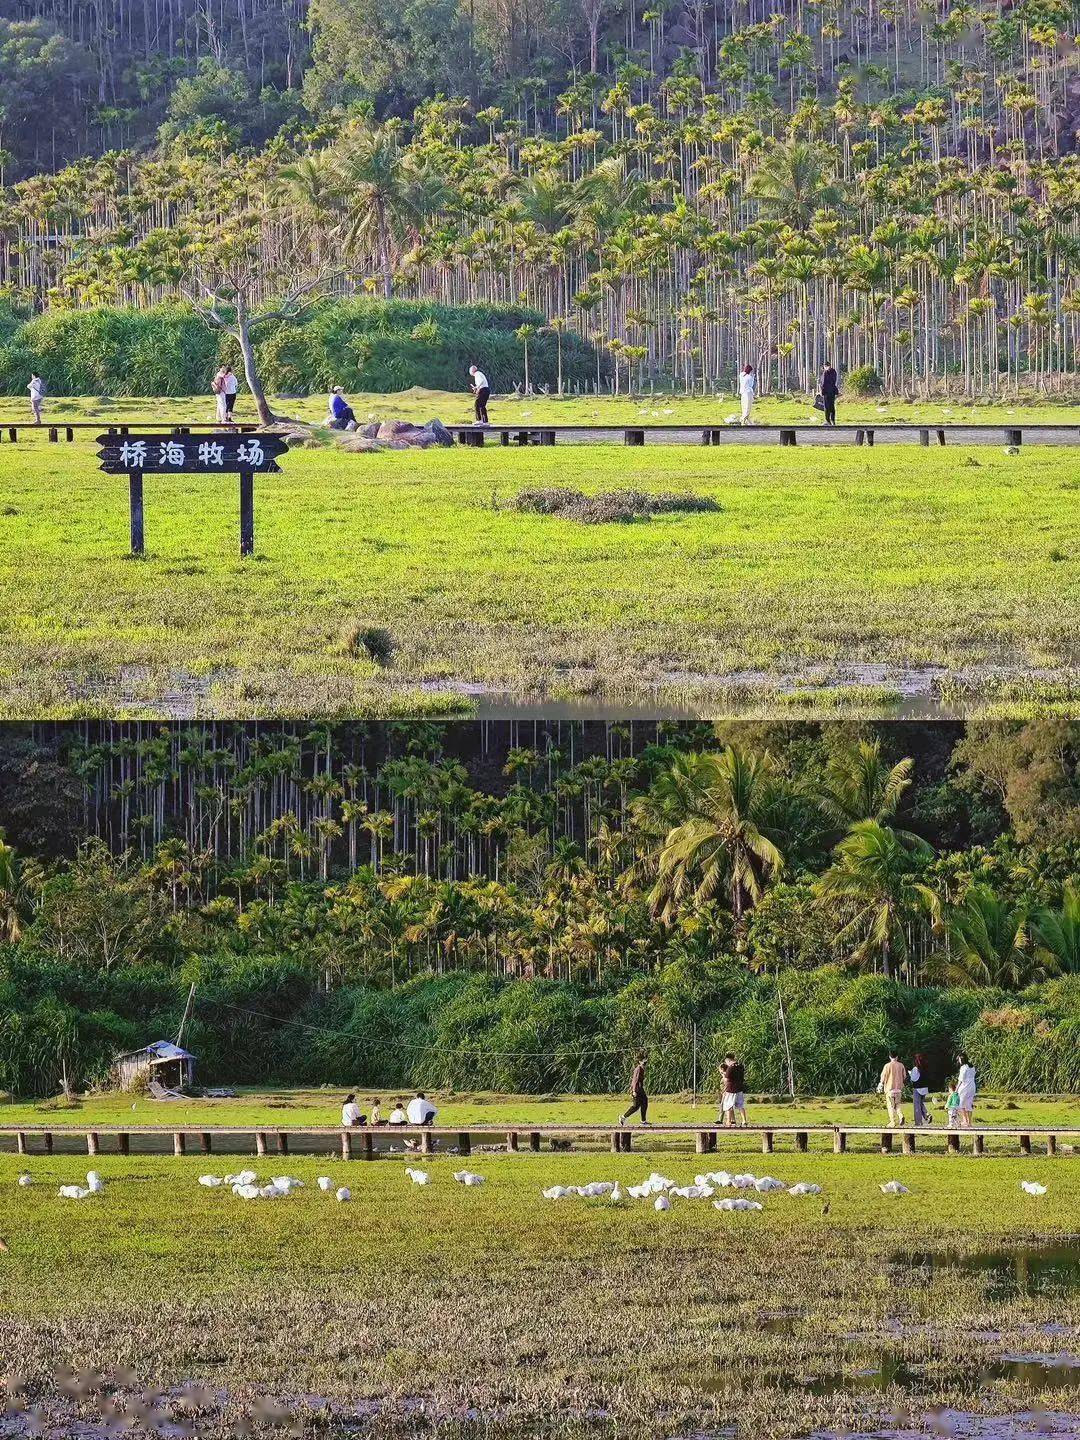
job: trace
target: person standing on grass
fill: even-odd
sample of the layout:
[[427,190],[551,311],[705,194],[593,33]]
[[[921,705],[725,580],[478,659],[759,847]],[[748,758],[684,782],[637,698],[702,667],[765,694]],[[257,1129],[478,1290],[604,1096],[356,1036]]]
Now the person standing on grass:
[[890,1051],[890,1057],[882,1070],[877,1092],[884,1094],[888,1112],[890,1127],[902,1127],[905,1123],[901,1108],[904,1086],[907,1079],[907,1070],[894,1051]]
[[745,364],[739,376],[739,392],[741,404],[741,424],[748,425],[751,421],[751,413],[756,391],[756,374],[752,365]]
[[43,379],[35,372],[31,372],[30,382],[27,388],[35,425],[42,425],[42,411],[45,394],[45,385]]
[[919,1128],[932,1123],[927,1109],[928,1089],[924,1079],[925,1057],[920,1053],[916,1053],[908,1075],[912,1087],[913,1107],[913,1124]]
[[211,383],[212,392],[215,396],[216,414],[217,421],[224,423],[228,418],[226,406],[224,384],[226,367],[222,366],[216,373]]
[[976,1072],[965,1053],[959,1056],[959,1067],[955,1089],[958,1097],[959,1124],[961,1128],[972,1128],[973,1113],[977,1089]]
[[839,391],[837,371],[831,362],[827,362],[822,372],[820,383],[820,391],[823,403],[825,425],[836,426],[836,402]]
[[618,1124],[623,1125],[636,1113],[640,1113],[642,1125],[648,1125],[647,1114],[649,1099],[645,1086],[646,1055],[640,1055],[635,1066],[630,1083],[630,1091],[631,1105],[621,1117]]
[[490,397],[490,385],[487,377],[477,366],[473,365],[468,368],[471,379],[471,387],[474,398],[475,419],[477,424],[488,426],[487,402]]
[[747,1126],[745,1095],[745,1077],[744,1066],[733,1053],[728,1052],[720,1068],[723,1079],[723,1090],[721,1102],[721,1111],[718,1121],[728,1127]]
[[237,394],[239,389],[239,381],[232,367],[225,365],[222,372],[222,391],[224,399],[225,421],[231,423]]

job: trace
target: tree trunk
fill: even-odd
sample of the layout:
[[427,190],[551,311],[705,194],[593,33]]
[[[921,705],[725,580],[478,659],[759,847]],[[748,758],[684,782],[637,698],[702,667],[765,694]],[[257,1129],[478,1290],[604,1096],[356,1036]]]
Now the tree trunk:
[[267,425],[274,423],[276,417],[269,407],[258,372],[254,349],[251,339],[249,318],[246,304],[238,298],[236,308],[236,329],[233,333],[241,348],[245,377],[256,408],[260,423]]

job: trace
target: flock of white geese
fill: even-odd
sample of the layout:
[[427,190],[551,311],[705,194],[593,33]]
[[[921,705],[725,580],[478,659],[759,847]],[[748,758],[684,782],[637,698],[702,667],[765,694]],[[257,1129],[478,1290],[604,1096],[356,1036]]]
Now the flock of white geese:
[[[782,1190],[794,1198],[820,1195],[823,1187],[806,1181],[792,1185],[771,1176],[757,1177],[750,1173],[732,1174],[726,1171],[712,1171],[697,1175],[692,1184],[681,1185],[654,1170],[643,1182],[623,1188],[617,1181],[595,1181],[582,1185],[554,1185],[542,1191],[543,1199],[554,1201],[571,1198],[602,1199],[616,1206],[627,1200],[652,1201],[655,1211],[670,1211],[674,1198],[687,1201],[711,1200],[715,1209],[723,1211],[762,1211],[763,1204],[746,1193],[714,1199],[720,1189],[764,1195]],[[287,1198],[304,1187],[304,1181],[290,1175],[279,1175],[261,1184],[256,1171],[248,1169],[222,1176],[207,1173],[198,1177],[198,1185],[210,1189],[224,1188],[243,1201]],[[84,1200],[105,1193],[105,1183],[98,1171],[88,1171],[85,1184],[63,1184],[57,1192],[62,1199]],[[353,1199],[348,1186],[336,1186],[330,1176],[318,1176],[316,1184],[320,1192],[333,1193],[336,1201],[344,1203]],[[485,1177],[467,1170],[453,1171],[453,1181],[469,1189],[485,1184]],[[403,1174],[414,1186],[424,1187],[432,1182],[431,1172],[407,1166]],[[882,1183],[879,1188],[886,1196],[903,1196],[911,1191],[897,1180]],[[1046,1195],[1047,1186],[1024,1179],[1019,1186],[1028,1196]],[[28,1172],[18,1177],[17,1186],[26,1187],[35,1183]]]

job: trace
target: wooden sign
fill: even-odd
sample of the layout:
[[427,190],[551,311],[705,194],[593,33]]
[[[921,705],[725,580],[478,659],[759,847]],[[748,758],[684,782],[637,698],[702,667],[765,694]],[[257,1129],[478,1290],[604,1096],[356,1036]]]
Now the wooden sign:
[[147,474],[239,473],[240,488],[240,555],[251,555],[254,547],[253,485],[254,473],[275,473],[281,470],[275,459],[288,449],[285,437],[275,434],[224,432],[198,435],[182,434],[129,433],[125,435],[103,434],[98,436],[100,466],[105,473],[129,475],[131,553],[144,554],[143,476]]

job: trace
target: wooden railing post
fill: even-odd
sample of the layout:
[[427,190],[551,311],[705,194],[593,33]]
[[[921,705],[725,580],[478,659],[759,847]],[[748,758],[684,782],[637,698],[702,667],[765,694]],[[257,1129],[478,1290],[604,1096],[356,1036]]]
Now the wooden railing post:
[[44,1152],[49,1155],[53,1154],[54,1144],[54,1138],[52,1132],[44,1132],[43,1136]]
[[186,1153],[186,1135],[182,1132],[175,1132],[173,1138],[174,1156],[180,1157]]
[[530,1132],[529,1139],[530,1150],[535,1153],[539,1153],[541,1149],[541,1136],[540,1132],[535,1131]]
[[903,1154],[912,1155],[916,1153],[916,1137],[913,1132],[907,1131],[903,1134],[902,1141]]
[[374,1160],[374,1145],[373,1141],[374,1137],[370,1131],[365,1130],[361,1136],[361,1155],[364,1160],[369,1161]]
[[468,1156],[471,1154],[471,1139],[468,1132],[461,1132],[458,1136],[458,1151],[461,1156]]
[[256,1147],[256,1155],[259,1157],[265,1157],[267,1153],[267,1140],[265,1132],[257,1131],[255,1135]]
[[797,1131],[795,1135],[795,1147],[798,1152],[805,1153],[808,1148],[808,1133],[805,1131]]
[[763,1154],[771,1154],[774,1150],[774,1136],[772,1131],[764,1131],[761,1137],[761,1148]]
[[621,1148],[623,1152],[630,1152],[632,1149],[632,1133],[629,1128],[625,1128],[621,1134],[622,1144]]
[[893,1136],[891,1132],[886,1131],[881,1133],[880,1140],[880,1150],[883,1155],[891,1154],[893,1149]]
[[973,1155],[980,1156],[985,1153],[985,1137],[980,1134],[975,1134],[972,1138],[972,1143]]
[[27,1144],[25,1132],[18,1132],[16,1139],[16,1154],[23,1155],[27,1154]]
[[99,1153],[99,1136],[97,1132],[88,1132],[86,1136],[87,1152],[89,1156],[97,1156]]
[[1046,1137],[1046,1153],[1048,1157],[1054,1157],[1057,1153],[1057,1136],[1052,1134]]
[[201,1151],[205,1154],[212,1154],[212,1136],[210,1132],[201,1132],[200,1139]]
[[959,1132],[954,1131],[947,1133],[947,1151],[950,1153],[960,1153],[960,1137]]
[[519,1147],[519,1139],[518,1132],[514,1131],[508,1131],[506,1138],[506,1147],[508,1152],[517,1152]]
[[430,1155],[433,1151],[433,1138],[429,1130],[423,1129],[421,1136],[420,1150],[423,1155]]
[[289,1143],[287,1133],[283,1132],[277,1132],[277,1142],[279,1154],[288,1155],[289,1151]]
[[612,1131],[610,1137],[610,1147],[612,1153],[620,1153],[622,1150],[622,1134],[618,1131]]
[[349,1130],[345,1129],[341,1131],[341,1160],[348,1161],[352,1159],[351,1134]]
[[1031,1138],[1030,1134],[1021,1134],[1019,1138],[1020,1152],[1026,1156],[1030,1156],[1031,1152]]
[[833,1150],[834,1154],[845,1154],[847,1147],[847,1136],[845,1132],[839,1129],[835,1129],[833,1137]]
[[130,1136],[126,1132],[122,1132],[117,1135],[118,1151],[119,1154],[126,1156],[130,1153]]

